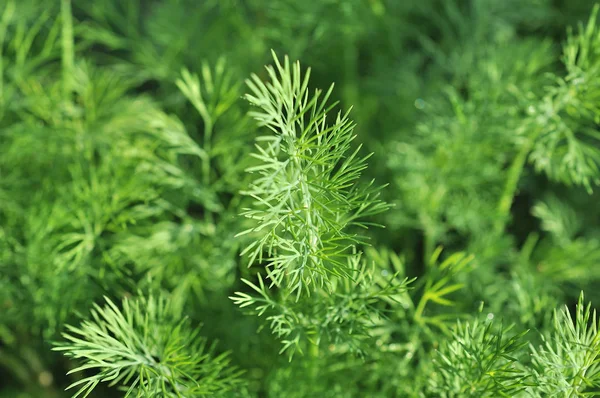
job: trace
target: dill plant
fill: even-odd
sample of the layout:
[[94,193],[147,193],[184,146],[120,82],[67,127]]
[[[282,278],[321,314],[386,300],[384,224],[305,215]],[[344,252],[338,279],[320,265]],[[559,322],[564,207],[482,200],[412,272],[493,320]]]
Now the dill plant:
[[352,277],[352,272],[344,260],[361,239],[360,235],[347,233],[347,229],[353,226],[367,227],[360,219],[384,211],[386,206],[377,199],[378,189],[357,186],[356,181],[366,166],[366,158],[359,155],[360,146],[350,153],[354,126],[347,113],[334,115],[331,126],[328,122],[328,113],[331,107],[327,102],[333,87],[324,94],[318,90],[312,97],[308,89],[310,70],[302,78],[299,62],[291,66],[287,57],[282,66],[275,56],[276,68],[266,68],[271,80],[266,86],[256,75],[248,82],[251,92],[247,97],[251,104],[261,109],[250,114],[260,123],[276,134],[258,137],[257,152],[253,155],[262,163],[247,170],[252,173],[257,171],[261,175],[245,193],[256,199],[255,208],[266,207],[262,210],[251,209],[242,214],[257,221],[258,227],[241,233],[264,231],[263,237],[249,245],[242,254],[249,252],[251,263],[262,258],[264,250],[270,255],[268,269],[269,277],[277,287],[285,280],[288,288],[299,296],[315,286],[327,286],[332,277]]
[[599,116],[600,27],[597,7],[587,0],[530,0],[312,1],[223,0],[81,1],[0,0],[0,397],[364,397],[572,397],[600,395],[598,320],[593,305],[598,303],[600,237],[597,187],[600,181]]

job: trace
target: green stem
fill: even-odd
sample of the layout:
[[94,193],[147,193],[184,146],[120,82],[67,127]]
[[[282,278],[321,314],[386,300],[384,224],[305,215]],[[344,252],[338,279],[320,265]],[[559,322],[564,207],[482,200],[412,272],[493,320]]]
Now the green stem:
[[517,190],[519,181],[526,163],[527,158],[537,138],[541,132],[539,128],[535,133],[530,136],[520,149],[517,155],[514,159],[510,167],[504,189],[497,207],[497,218],[495,224],[494,230],[496,234],[501,234],[506,226],[513,200]]
[[3,49],[5,37],[9,22],[11,19],[14,12],[15,5],[14,1],[8,2],[2,15],[2,19],[0,21],[0,107],[4,102],[4,76]]
[[[344,51],[344,66],[345,64],[344,76],[345,80],[344,85],[344,95],[347,105],[353,106],[358,104],[358,95],[357,84],[359,79],[358,74],[358,53],[357,46],[352,43],[351,45],[347,46]],[[355,41],[353,37],[351,41]]]
[[[430,298],[429,292],[432,285],[432,281],[430,275],[426,276],[427,280],[423,289],[423,293],[415,309],[414,315],[413,319],[419,324],[423,324],[423,313],[428,302]],[[427,264],[429,265],[429,260],[427,260]]]
[[312,363],[311,370],[313,380],[314,379],[318,379],[319,375],[320,369],[317,364],[319,363],[316,359],[318,359],[319,355],[319,348],[318,344],[309,342],[308,353],[308,354],[311,359],[315,359]]
[[73,26],[71,6],[71,0],[61,0],[62,39],[62,63],[63,83],[63,87],[65,98],[70,97],[71,87],[71,78],[73,73],[74,59],[74,49]]
[[[293,155],[293,163],[299,173],[299,177],[294,177],[294,180],[298,179],[302,193],[302,205],[304,209],[306,219],[305,222],[307,227],[308,239],[308,246],[311,254],[319,251],[318,243],[320,239],[319,239],[317,227],[313,224],[312,213],[312,208],[313,200],[309,185],[305,177],[302,173],[303,168],[300,159],[297,155]],[[296,296],[296,301],[298,301],[300,297],[301,289],[299,289]],[[294,154],[296,151],[295,147],[291,149]],[[318,353],[318,346],[317,351]]]
[[425,227],[424,231],[423,246],[423,261],[428,267],[429,265],[434,248],[434,238],[433,234],[430,229],[430,228]]
[[319,348],[318,344],[312,343],[310,343],[309,348],[309,353],[310,357],[315,358],[317,358],[319,355]]
[[210,184],[211,178],[210,174],[211,168],[211,152],[212,142],[213,124],[210,116],[207,114],[203,116],[205,126],[204,127],[203,148],[206,153],[206,157],[202,160],[203,178],[203,182],[207,188]]
[[415,310],[414,316],[414,320],[419,324],[423,323],[422,322],[422,316],[428,300],[428,296],[426,292],[421,298]]
[[[203,183],[204,183],[206,189],[208,189],[211,183],[211,169],[212,143],[213,125],[213,121],[207,113],[204,118],[205,127],[204,129],[203,146],[206,156],[202,160]],[[214,217],[212,211],[206,208],[206,219],[209,223],[214,225]]]

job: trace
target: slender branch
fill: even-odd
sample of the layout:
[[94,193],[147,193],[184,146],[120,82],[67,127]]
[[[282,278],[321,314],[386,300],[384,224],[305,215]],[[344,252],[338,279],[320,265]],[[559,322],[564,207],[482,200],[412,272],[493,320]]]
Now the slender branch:
[[61,0],[62,39],[62,63],[63,83],[63,87],[65,98],[69,97],[71,89],[71,79],[73,71],[74,61],[74,49],[73,26],[71,4],[71,0]]
[[5,37],[8,25],[14,13],[15,5],[14,1],[9,1],[6,5],[0,21],[0,105],[4,104],[4,61],[3,50]]
[[510,212],[511,207],[518,187],[518,182],[519,182],[529,154],[532,149],[534,144],[541,132],[539,127],[526,141],[521,147],[517,155],[514,159],[510,167],[508,175],[497,209],[497,217],[494,228],[494,232],[498,234],[502,233],[506,225]]

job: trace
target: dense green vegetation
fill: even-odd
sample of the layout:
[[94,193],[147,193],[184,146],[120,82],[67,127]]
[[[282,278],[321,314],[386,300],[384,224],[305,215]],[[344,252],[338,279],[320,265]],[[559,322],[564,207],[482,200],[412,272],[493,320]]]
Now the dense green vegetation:
[[0,398],[93,397],[572,397],[600,395],[600,338],[594,305],[600,302],[600,18],[592,0],[129,0],[0,0]]

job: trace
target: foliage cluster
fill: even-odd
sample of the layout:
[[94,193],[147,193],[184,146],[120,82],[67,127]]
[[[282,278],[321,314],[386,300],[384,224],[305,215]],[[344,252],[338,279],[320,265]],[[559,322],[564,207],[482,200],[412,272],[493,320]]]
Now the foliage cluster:
[[0,0],[0,398],[121,397],[569,397],[600,395],[600,325],[591,303],[599,303],[600,263],[600,33],[599,6],[588,0],[318,0],[305,2],[253,0]]

